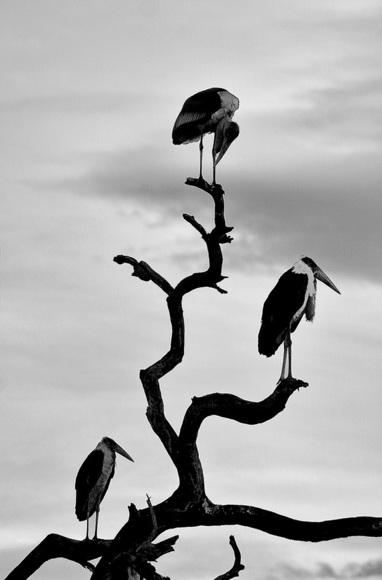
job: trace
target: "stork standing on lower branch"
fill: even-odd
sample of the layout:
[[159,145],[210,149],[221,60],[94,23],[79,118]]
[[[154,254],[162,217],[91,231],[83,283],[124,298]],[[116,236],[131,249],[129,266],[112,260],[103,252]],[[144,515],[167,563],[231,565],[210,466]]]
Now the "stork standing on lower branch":
[[[270,358],[284,341],[284,354],[281,375],[279,381],[292,378],[291,349],[291,334],[296,329],[304,314],[308,321],[313,321],[315,311],[316,289],[316,281],[319,280],[336,292],[340,294],[339,290],[328,277],[310,257],[303,257],[290,269],[282,275],[264,303],[261,325],[258,338],[258,352]],[[287,358],[288,360],[288,375],[286,376]]]
[[216,185],[216,166],[222,158],[233,141],[239,134],[239,126],[231,120],[239,105],[239,99],[223,88],[211,88],[193,95],[186,100],[174,124],[172,135],[174,145],[186,144],[200,140],[200,167],[199,180],[203,181],[202,170],[203,144],[203,136],[208,133],[215,133],[212,152],[213,162],[213,184]]
[[89,518],[96,512],[96,518],[94,539],[97,539],[98,520],[100,505],[108,489],[110,482],[114,475],[116,463],[116,452],[129,460],[133,461],[130,455],[112,439],[108,437],[104,437],[94,450],[90,453],[81,466],[78,472],[75,483],[76,495],[76,500],[75,513],[80,521],[87,520],[86,540],[89,538]]

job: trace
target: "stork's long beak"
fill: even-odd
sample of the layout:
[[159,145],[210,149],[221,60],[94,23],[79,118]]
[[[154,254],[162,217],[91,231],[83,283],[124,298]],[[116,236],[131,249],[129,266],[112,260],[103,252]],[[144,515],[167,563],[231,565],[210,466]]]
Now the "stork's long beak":
[[121,447],[116,443],[115,444],[114,451],[118,453],[122,456],[131,461],[134,462],[134,461],[130,455]]
[[325,284],[330,288],[339,294],[341,294],[337,287],[334,284],[324,272],[318,267],[315,273],[317,279],[319,280]]
[[233,141],[238,137],[239,133],[239,126],[233,122],[229,122],[229,124],[222,127],[223,133],[223,138],[222,143],[220,148],[218,148],[218,153],[216,157],[214,165],[216,166],[222,158],[227,151]]

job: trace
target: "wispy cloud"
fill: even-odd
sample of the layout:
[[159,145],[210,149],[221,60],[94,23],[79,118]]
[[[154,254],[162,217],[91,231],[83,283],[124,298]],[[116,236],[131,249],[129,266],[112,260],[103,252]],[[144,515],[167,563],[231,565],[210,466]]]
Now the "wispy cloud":
[[[233,173],[227,168],[229,183],[226,193],[226,213],[229,224],[236,226],[232,236],[237,237],[232,254],[232,266],[249,269],[264,262],[287,264],[306,254],[349,276],[380,280],[381,274],[374,264],[375,255],[382,242],[379,216],[382,212],[382,202],[377,183],[381,176],[377,156],[361,154],[354,157],[317,159],[317,163],[303,161],[301,166],[262,174],[244,175],[235,167]],[[184,212],[193,214],[211,222],[211,201],[205,193],[182,185],[187,173],[175,160],[170,148],[159,149],[155,145],[129,151],[121,151],[97,156],[97,162],[90,166],[88,172],[74,181],[65,181],[63,186],[79,193],[123,198],[157,213],[159,221],[175,227]],[[194,167],[192,161],[197,161],[197,149],[189,148],[189,167]]]
[[358,578],[382,578],[382,560],[372,560],[361,563],[349,563],[339,569],[326,562],[320,562],[313,568],[309,568],[302,566],[297,566],[289,563],[285,563],[280,566],[280,570],[276,574],[277,578],[301,579],[308,580],[308,579],[315,580],[333,579],[342,580]]
[[328,78],[320,88],[312,88],[303,93],[298,97],[302,106],[289,117],[290,126],[294,131],[301,132],[311,149],[317,148],[330,151],[334,153],[351,154],[371,151],[381,151],[381,135],[382,137],[380,106],[382,99],[382,77],[361,73],[355,77],[350,73],[345,78],[337,77]]

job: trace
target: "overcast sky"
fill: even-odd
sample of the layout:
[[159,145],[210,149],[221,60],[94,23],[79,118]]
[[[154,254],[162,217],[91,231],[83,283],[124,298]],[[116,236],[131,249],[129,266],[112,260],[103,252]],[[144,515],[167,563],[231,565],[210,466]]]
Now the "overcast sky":
[[[207,265],[205,247],[198,234],[181,217],[191,213],[209,230],[213,220],[211,200],[205,193],[183,185],[186,177],[198,174],[198,144],[175,147],[170,140],[173,123],[186,97],[212,86],[225,87],[241,100],[235,118],[242,132],[216,170],[225,191],[227,224],[234,226],[234,243],[223,247],[226,296],[205,288],[185,297],[186,353],[183,364],[161,382],[168,420],[178,429],[192,396],[220,391],[259,401],[273,391],[280,372],[282,352],[267,360],[256,352],[262,304],[281,274],[305,253],[315,260],[341,291],[341,297],[319,282],[315,323],[302,322],[294,336],[294,375],[309,382],[309,388],[293,395],[285,411],[272,421],[254,428],[211,417],[202,426],[199,442],[208,495],[213,502],[246,503],[308,521],[382,513],[381,411],[382,287],[381,232],[382,138],[382,3],[378,0],[244,0],[240,2],[189,0],[65,0],[4,0],[0,3],[1,95],[1,419],[0,577],[4,576],[51,531],[80,540],[87,528],[74,517],[74,479],[82,461],[104,435],[112,436],[133,456],[135,464],[118,459],[116,475],[101,508],[99,536],[113,538],[126,519],[129,502],[144,508],[146,492],[155,504],[169,496],[177,485],[176,472],[145,418],[146,404],[138,372],[162,356],[169,346],[170,332],[165,296],[158,288],[130,276],[131,268],[113,263],[114,255],[126,254],[147,262],[173,284]],[[240,578],[265,580],[382,577],[381,540],[358,538],[315,544],[296,543],[242,528],[181,530],[176,552],[160,559],[157,571],[172,578],[209,580],[232,567],[229,534],[235,534],[246,568]],[[89,572],[69,562],[52,561],[35,574],[36,580],[87,579]],[[205,139],[205,177],[210,180],[212,136]]]

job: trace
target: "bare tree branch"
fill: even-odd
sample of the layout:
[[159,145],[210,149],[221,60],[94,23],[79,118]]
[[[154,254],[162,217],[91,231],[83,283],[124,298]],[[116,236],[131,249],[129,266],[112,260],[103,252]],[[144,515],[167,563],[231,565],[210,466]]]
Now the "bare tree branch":
[[201,235],[204,240],[208,239],[207,238],[207,233],[203,226],[197,222],[194,216],[189,215],[187,214],[183,214],[183,218],[195,228]]
[[127,256],[122,255],[118,255],[112,260],[119,264],[124,264],[124,263],[132,265],[134,270],[132,276],[138,277],[144,281],[152,281],[159,287],[167,294],[170,295],[173,290],[172,286],[160,275],[151,268],[146,262],[142,261],[139,262],[134,258]]
[[150,535],[145,540],[141,545],[141,546],[137,548],[137,554],[140,554],[142,550],[145,550],[157,536],[158,534],[158,527],[154,509],[151,502],[151,498],[146,494],[148,507],[151,515],[152,525],[152,531]]
[[273,393],[261,402],[246,401],[234,395],[230,394],[215,393],[203,396],[198,398],[194,397],[191,405],[187,410],[180,431],[180,438],[182,441],[195,442],[197,437],[198,431],[203,420],[212,415],[218,416],[234,420],[238,422],[252,425],[262,423],[274,418],[278,414],[283,411],[290,396],[301,387],[306,387],[307,383],[294,379],[293,381],[285,380],[278,384]]
[[112,543],[112,540],[82,541],[74,540],[57,534],[51,533],[33,550],[24,559],[4,580],[23,580],[28,578],[46,562],[52,559],[59,558],[63,558],[71,560],[91,570],[95,569],[88,561],[101,557]]
[[210,503],[206,509],[202,525],[239,525],[263,531],[269,534],[292,540],[307,542],[319,542],[354,536],[377,537],[382,537],[382,518],[365,516],[337,519],[317,522],[296,520],[273,512],[252,506],[240,505],[215,505]]
[[241,555],[233,535],[230,535],[229,542],[234,552],[234,563],[232,568],[227,572],[222,575],[218,576],[215,580],[230,580],[235,577],[239,576],[239,572],[245,569],[245,566],[241,564]]

